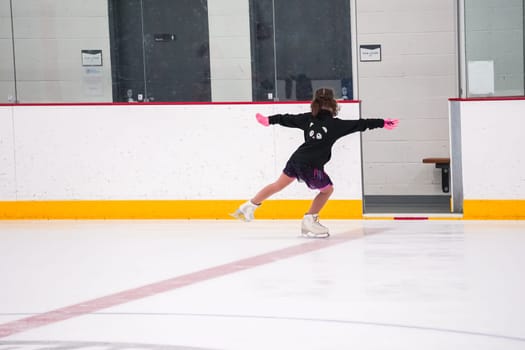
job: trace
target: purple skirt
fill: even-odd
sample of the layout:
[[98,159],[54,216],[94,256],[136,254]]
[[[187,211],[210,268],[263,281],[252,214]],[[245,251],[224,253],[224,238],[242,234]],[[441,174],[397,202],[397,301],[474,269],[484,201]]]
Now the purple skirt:
[[333,184],[329,176],[325,173],[323,169],[314,168],[308,165],[291,161],[288,161],[283,171],[287,176],[297,178],[298,181],[303,182],[311,189],[322,189],[328,186]]

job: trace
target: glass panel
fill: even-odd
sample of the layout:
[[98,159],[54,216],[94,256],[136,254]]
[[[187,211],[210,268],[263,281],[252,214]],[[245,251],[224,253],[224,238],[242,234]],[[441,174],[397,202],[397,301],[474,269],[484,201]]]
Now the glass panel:
[[465,0],[465,37],[467,73],[467,97],[484,96],[524,96],[524,0]]
[[[109,54],[107,7],[107,0],[81,1],[77,0],[63,1],[10,0],[13,25],[15,67],[17,96],[19,103],[103,102],[111,101],[111,76]],[[84,57],[83,51],[99,53]]]
[[[211,101],[208,18],[206,1],[182,0],[111,0],[110,7],[112,53],[114,101]],[[176,14],[176,20],[172,17]]]
[[[308,0],[249,0],[249,10],[244,10],[242,6],[233,15],[217,6],[210,18],[207,0],[72,0],[64,1],[0,0],[0,102],[42,103],[93,102],[178,101],[191,102],[212,100],[212,89],[223,90],[233,86],[252,86],[253,100],[309,100],[317,87],[332,87],[341,98],[353,98],[352,88],[350,10],[349,0],[334,0],[327,2]],[[210,62],[210,22],[213,29],[214,61]],[[235,45],[238,37],[247,38],[238,49]],[[250,99],[244,90],[239,100],[245,101]],[[235,102],[235,88],[227,97]],[[247,40],[248,26],[251,34],[250,48]],[[246,71],[251,59],[252,76]],[[231,22],[221,20],[225,13]],[[247,53],[251,49],[251,58]]]
[[16,100],[16,90],[15,75],[13,51],[13,38],[12,31],[11,8],[9,0],[0,0],[0,103],[14,103]]
[[271,100],[311,100],[313,91],[320,87],[332,87],[341,98],[352,99],[352,89],[350,15],[349,0],[335,0],[327,2],[308,0],[250,0],[252,41],[253,96],[256,101]]

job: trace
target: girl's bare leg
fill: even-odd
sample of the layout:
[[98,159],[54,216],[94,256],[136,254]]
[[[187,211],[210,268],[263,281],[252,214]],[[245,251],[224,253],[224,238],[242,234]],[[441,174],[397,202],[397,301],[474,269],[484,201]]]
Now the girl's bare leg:
[[286,174],[282,173],[278,179],[273,183],[266,186],[257,193],[251,200],[252,203],[258,205],[271,196],[276,193],[280,191],[286,187],[296,179],[288,176]]
[[309,210],[306,214],[318,214],[324,206],[333,192],[333,187],[334,186],[330,185],[321,190],[314,199]]

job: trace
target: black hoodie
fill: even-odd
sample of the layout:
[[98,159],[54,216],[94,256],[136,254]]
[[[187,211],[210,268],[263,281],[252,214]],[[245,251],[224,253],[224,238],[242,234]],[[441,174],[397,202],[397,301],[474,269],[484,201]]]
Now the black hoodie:
[[290,161],[309,165],[315,168],[323,169],[323,167],[331,158],[331,149],[335,142],[340,138],[346,135],[359,131],[361,132],[367,129],[382,128],[384,125],[384,119],[373,119],[343,120],[332,116],[331,112],[327,110],[321,109],[315,118],[311,112],[293,115],[289,114],[278,114],[269,117],[269,124],[278,124],[287,127],[303,129],[305,141],[292,155]]

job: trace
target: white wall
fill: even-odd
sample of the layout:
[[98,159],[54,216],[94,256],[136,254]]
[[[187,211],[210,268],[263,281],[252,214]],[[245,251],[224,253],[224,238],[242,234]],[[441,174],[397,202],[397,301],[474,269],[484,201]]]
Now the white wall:
[[460,118],[461,126],[461,157],[464,200],[525,200],[525,157],[523,153],[525,149],[525,140],[524,136],[525,124],[525,100],[477,101],[462,101],[450,102],[454,104],[459,104],[459,115],[452,115],[451,118]]
[[355,0],[357,16],[357,44],[380,44],[382,48],[382,62],[359,62],[357,57],[353,64],[358,64],[358,97],[362,102],[362,117],[394,117],[401,119],[400,128],[388,134],[368,133],[363,134],[363,148],[365,195],[442,195],[440,173],[432,165],[422,164],[422,159],[428,157],[449,157],[448,122],[448,98],[457,94],[456,9],[456,0]]
[[[273,126],[265,129],[255,121],[254,114],[260,112],[268,115],[280,112],[299,113],[309,110],[309,104],[251,104],[169,105],[136,104],[132,105],[52,106],[22,106],[4,107],[0,109],[1,164],[3,182],[0,188],[0,200],[185,199],[244,199],[253,196],[262,186],[274,181],[280,174],[289,156],[303,141],[302,130]],[[361,199],[361,168],[359,135],[354,134],[339,141],[334,149],[333,159],[326,168],[335,184],[334,199]],[[311,199],[313,193],[303,184],[295,184],[273,198],[278,199]],[[340,118],[358,118],[360,106],[356,103],[343,103]],[[11,109],[15,120],[12,126]]]
[[212,101],[252,101],[252,77],[251,66],[249,4],[249,0],[230,0],[226,2],[222,0],[208,0],[208,14],[210,39],[210,57]]

